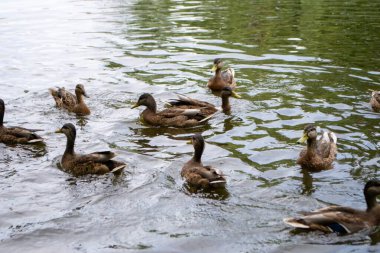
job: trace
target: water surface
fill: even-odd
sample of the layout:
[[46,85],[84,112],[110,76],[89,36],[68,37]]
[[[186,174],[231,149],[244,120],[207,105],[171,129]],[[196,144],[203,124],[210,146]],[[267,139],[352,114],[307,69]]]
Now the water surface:
[[[368,104],[371,89],[380,89],[380,21],[378,1],[249,1],[193,1],[171,0],[116,1],[54,0],[48,1],[4,0],[0,2],[0,76],[0,97],[6,101],[5,123],[43,129],[47,148],[0,145],[0,193],[2,197],[0,209],[0,251],[18,252],[281,252],[285,250],[295,252],[374,252],[379,250],[379,232],[372,235],[365,232],[347,236],[325,235],[317,232],[295,233],[282,222],[282,218],[298,212],[335,204],[366,208],[361,189],[369,178],[379,178],[380,114],[372,112]],[[230,115],[219,114],[206,126],[188,130],[162,129],[146,126],[138,120],[141,109],[129,109],[143,91],[153,93],[160,104],[180,93],[220,105],[220,100],[206,89],[212,61],[219,56],[235,70],[242,100],[231,99],[233,110]],[[57,164],[65,146],[65,136],[54,134],[54,130],[70,121],[77,126],[77,151],[88,152],[111,149],[118,153],[118,159],[128,163],[128,170],[119,178],[110,175],[75,178],[58,169]],[[228,176],[227,192],[192,194],[183,184],[179,171],[192,154],[192,147],[185,142],[193,132],[203,132],[207,142],[203,162],[220,167]],[[294,163],[303,146],[294,144],[301,135],[304,125],[312,122],[324,130],[334,131],[338,137],[338,154],[334,169],[317,173],[304,172]],[[90,98],[86,100],[93,113],[88,117],[80,118],[57,109],[48,93],[48,87],[63,86],[73,90],[76,83],[84,83]]]

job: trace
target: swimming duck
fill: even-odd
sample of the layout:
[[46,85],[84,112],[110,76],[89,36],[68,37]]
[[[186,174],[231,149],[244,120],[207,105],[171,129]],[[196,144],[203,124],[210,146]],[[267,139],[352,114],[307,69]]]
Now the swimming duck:
[[215,75],[209,79],[208,83],[208,87],[213,91],[220,91],[225,87],[230,87],[233,89],[237,88],[236,87],[236,82],[234,78],[235,73],[233,69],[231,68],[225,69],[227,70],[222,71],[223,63],[223,61],[219,58],[214,59],[214,64],[211,70],[211,71],[215,72]]
[[307,142],[307,146],[302,150],[298,159],[297,160],[297,164],[300,164],[302,168],[305,168],[311,170],[322,170],[331,168],[332,164],[335,159],[337,151],[336,142],[337,144],[337,139],[336,135],[332,132],[323,132],[322,136],[317,140],[317,132],[316,127],[312,124],[307,124],[304,129],[303,136],[296,143],[302,143]]
[[240,97],[240,96],[229,87],[224,87],[222,90],[221,95],[222,101],[222,105],[220,109],[211,104],[207,102],[194,99],[191,98],[183,95],[178,95],[178,99],[174,99],[168,102],[172,106],[174,107],[171,108],[192,109],[200,109],[204,115],[211,115],[220,110],[224,112],[228,112],[231,110],[231,106],[229,102],[229,97],[241,98]]
[[201,134],[196,134],[192,136],[191,142],[194,148],[194,154],[192,158],[187,162],[184,165],[181,172],[181,176],[185,179],[188,184],[195,187],[204,188],[212,187],[215,188],[220,187],[224,187],[226,183],[226,179],[223,173],[219,169],[208,166],[204,166],[201,161],[201,158],[204,150],[205,144],[204,140]]
[[184,127],[190,127],[199,125],[205,123],[213,115],[205,114],[203,113],[207,112],[199,109],[189,109],[173,108],[169,108],[159,112],[157,112],[157,108],[155,100],[152,95],[144,92],[139,98],[136,104],[131,108],[135,108],[139,106],[143,105],[147,107],[141,114],[145,122],[151,125],[156,126],[161,126]]
[[303,216],[296,218],[285,218],[284,221],[287,224],[296,228],[299,228],[311,230],[319,230],[325,232],[335,232],[341,234],[347,234],[357,232],[363,229],[368,229],[380,225],[380,205],[377,203],[376,198],[380,193],[380,181],[374,179],[367,182],[364,188],[364,194],[367,206],[367,210],[359,210],[348,207],[334,206],[327,207],[310,212],[303,213]]
[[52,88],[49,89],[50,94],[52,95],[56,103],[56,106],[60,108],[64,108],[68,110],[69,112],[73,112],[77,114],[78,115],[87,115],[91,114],[89,109],[85,103],[83,97],[84,96],[88,98],[88,96],[82,84],[77,84],[75,90],[75,95],[64,89],[66,88],[63,87],[56,90]]
[[372,91],[372,95],[370,101],[371,107],[372,107],[374,111],[380,111],[380,91]]
[[0,100],[0,142],[8,144],[28,144],[32,143],[43,142],[43,141],[42,137],[41,137],[34,132],[38,131],[42,131],[40,130],[28,129],[20,127],[6,127],[3,125],[3,121],[5,109],[5,105],[3,100],[1,98]]
[[76,129],[74,125],[70,123],[65,123],[62,128],[57,130],[56,133],[62,133],[66,135],[67,139],[66,147],[61,161],[61,165],[64,170],[71,173],[76,176],[88,174],[104,174],[110,172],[116,173],[120,173],[123,168],[126,167],[126,164],[118,161],[110,160],[115,157],[115,153],[108,151],[96,152],[84,155],[76,154],[74,150],[75,141],[76,135]]

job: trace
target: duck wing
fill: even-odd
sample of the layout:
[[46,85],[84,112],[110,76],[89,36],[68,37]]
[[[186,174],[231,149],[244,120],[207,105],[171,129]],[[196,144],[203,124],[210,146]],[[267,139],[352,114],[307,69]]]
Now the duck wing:
[[221,72],[223,80],[229,84],[233,84],[235,82],[234,78],[235,72],[232,68],[229,68]]
[[4,132],[4,134],[13,136],[17,139],[23,139],[23,142],[27,142],[31,143],[35,142],[39,142],[43,141],[42,137],[36,134],[35,131],[39,131],[37,130],[30,130],[25,128],[19,127],[7,127]]
[[220,181],[226,182],[225,176],[222,172],[221,170],[214,168],[210,166],[197,166],[199,167],[194,167],[189,170],[191,173],[195,173],[200,175],[203,178],[207,179],[210,183]]
[[331,156],[335,156],[336,150],[337,137],[336,136],[333,132],[323,132],[322,135],[318,141],[317,148],[318,152],[322,157],[323,158],[330,158]]
[[115,153],[108,151],[103,151],[101,152],[96,152],[84,155],[77,155],[72,163],[73,165],[72,172],[77,175],[94,174],[104,174],[110,172],[116,174],[120,174],[122,170],[126,167],[125,163],[113,160],[111,160],[115,155]]
[[215,108],[215,106],[210,103],[203,101],[191,98],[187,96],[183,95],[178,95],[178,99],[174,99],[169,101],[168,103],[172,106],[174,106],[184,108],[188,108],[193,109],[198,107],[211,108]]
[[298,228],[324,231],[325,232],[335,232],[341,234],[346,234],[356,232],[362,229],[370,227],[365,219],[362,211],[355,210],[350,208],[338,207],[329,208],[321,209],[309,213],[303,216],[295,218],[288,218],[284,219],[284,222],[289,225]]
[[63,105],[64,106],[68,108],[72,108],[73,107],[77,104],[77,100],[75,95],[68,91],[67,92],[65,88],[62,88],[58,89],[58,94],[62,101]]
[[377,102],[378,103],[380,104],[380,92],[375,92],[375,90],[372,94],[372,96]]
[[184,120],[191,119],[195,119],[199,121],[204,119],[211,115],[212,114],[216,112],[216,108],[215,111],[209,110],[209,108],[200,107],[198,108],[186,108],[172,107],[174,108],[169,108],[157,113],[156,115],[163,118],[173,118],[178,117],[177,120],[181,120],[186,119]]
[[101,163],[105,163],[112,159],[112,158],[116,156],[117,155],[113,152],[109,151],[102,151],[100,152],[96,152],[84,155],[78,155],[75,160],[76,160],[77,163],[83,163],[92,162]]

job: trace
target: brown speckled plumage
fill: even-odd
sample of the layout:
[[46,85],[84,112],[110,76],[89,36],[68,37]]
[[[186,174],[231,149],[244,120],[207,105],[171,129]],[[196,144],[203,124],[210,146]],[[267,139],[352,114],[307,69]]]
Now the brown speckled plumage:
[[236,82],[234,78],[235,73],[233,69],[229,68],[223,71],[222,72],[223,62],[220,58],[218,58],[214,60],[213,70],[215,71],[215,75],[209,79],[208,84],[208,86],[211,90],[216,91],[220,91],[225,87],[229,87],[235,90],[236,86]]
[[76,135],[76,131],[75,126],[70,123],[66,123],[62,128],[57,131],[57,133],[63,133],[67,136],[67,141],[66,148],[61,161],[61,165],[64,170],[76,176],[79,176],[87,174],[104,174],[110,172],[120,173],[122,169],[126,166],[124,163],[113,160],[110,160],[116,155],[110,151],[96,152],[84,155],[76,154],[74,150],[75,141]]
[[20,127],[7,127],[3,125],[3,121],[5,110],[5,105],[4,101],[0,98],[0,142],[8,144],[28,144],[32,143],[43,142],[43,141],[42,137],[41,137],[35,133],[37,130],[28,129]]
[[332,167],[332,164],[335,159],[337,151],[336,142],[336,138],[335,134],[331,132],[327,133],[327,132],[323,133],[320,139],[317,139],[317,132],[315,126],[310,124],[305,127],[303,136],[298,142],[300,143],[306,141],[308,145],[301,152],[297,162],[303,168],[314,171],[329,169]]
[[[201,113],[205,115],[211,115],[218,111],[219,109],[215,106],[214,105],[207,102],[194,99],[191,98],[186,96],[180,95],[178,99],[171,100],[169,103],[172,107],[172,108],[189,109],[197,109],[201,110]],[[224,87],[221,93],[222,104],[221,108],[224,112],[228,112],[231,110],[231,106],[229,101],[229,97],[234,96],[232,97],[239,98],[239,97],[235,92],[234,93],[230,87]]]
[[83,85],[81,84],[77,84],[75,90],[75,95],[74,95],[68,91],[63,87],[56,90],[52,88],[49,89],[50,94],[52,95],[56,103],[56,107],[63,108],[78,115],[87,115],[91,114],[89,109],[85,103],[83,97],[84,96],[88,97],[85,90]]
[[144,93],[139,97],[138,102],[131,108],[134,108],[142,105],[146,106],[146,108],[141,115],[145,122],[150,125],[157,126],[187,127],[191,127],[203,124],[205,123],[210,115],[206,114],[202,111],[176,108],[169,108],[159,112],[157,112],[157,108],[156,103],[153,97],[149,93]]
[[191,160],[185,163],[181,171],[181,175],[186,181],[190,185],[196,187],[205,188],[212,187],[216,188],[217,187],[224,187],[226,183],[226,179],[223,173],[218,169],[214,168],[210,166],[204,166],[201,161],[201,156],[202,156],[205,144],[202,135],[196,133],[192,138],[192,143],[194,147],[194,155]]
[[370,103],[371,106],[374,111],[379,112],[380,110],[380,91],[373,91],[371,96]]
[[380,181],[376,180],[369,180],[364,188],[364,194],[367,205],[367,210],[359,210],[348,207],[334,206],[327,207],[310,212],[304,212],[301,217],[284,219],[284,222],[294,227],[311,230],[319,230],[325,232],[334,232],[342,234],[345,234],[357,232],[363,229],[368,229],[380,225],[380,206],[376,200],[376,196],[380,194]]

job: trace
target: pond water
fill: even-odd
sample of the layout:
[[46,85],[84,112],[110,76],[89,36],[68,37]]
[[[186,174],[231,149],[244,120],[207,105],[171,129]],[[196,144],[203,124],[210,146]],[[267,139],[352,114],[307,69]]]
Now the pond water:
[[[379,252],[380,232],[370,235],[366,232],[347,236],[327,235],[318,232],[296,233],[282,222],[283,217],[292,216],[298,212],[335,204],[366,208],[362,190],[366,180],[380,176],[380,114],[372,112],[369,106],[370,89],[380,89],[380,1],[289,1],[222,1],[144,0],[140,1],[104,0],[52,0],[48,1],[2,0],[0,4],[0,96],[6,103],[5,123],[43,129],[46,147],[0,145],[0,252],[314,252]],[[142,108],[130,109],[144,91],[154,94],[161,108],[164,101],[181,93],[220,105],[220,100],[206,88],[212,62],[215,57],[223,58],[226,65],[235,69],[241,99],[231,99],[232,111],[231,115],[219,114],[206,126],[190,129],[165,129],[146,126],[138,120]],[[112,175],[75,177],[60,170],[57,164],[64,150],[66,138],[53,132],[69,121],[77,126],[76,151],[89,152],[110,149],[118,153],[118,159],[128,163],[127,171],[119,178]],[[183,184],[180,174],[181,166],[192,156],[193,148],[185,142],[194,132],[202,132],[207,142],[202,162],[220,167],[228,176],[227,191],[222,193],[191,193]],[[332,130],[338,135],[338,154],[334,169],[317,173],[302,171],[295,161],[303,146],[295,143],[307,123],[315,123],[322,130]],[[82,119],[57,109],[48,92],[48,87],[63,86],[72,91],[77,83],[83,83],[90,97],[86,100],[93,113]]]

